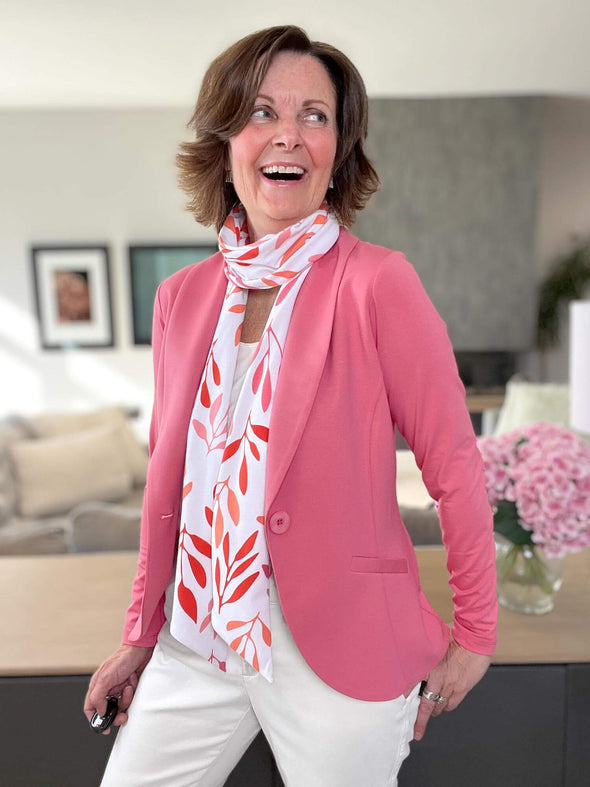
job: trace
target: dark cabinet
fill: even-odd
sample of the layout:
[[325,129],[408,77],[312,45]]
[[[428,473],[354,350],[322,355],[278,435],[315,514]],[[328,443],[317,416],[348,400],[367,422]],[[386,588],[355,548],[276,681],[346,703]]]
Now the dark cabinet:
[[[500,784],[504,787],[588,787],[590,781],[590,664],[574,665],[494,665],[457,710],[433,719],[424,740],[412,743],[412,754],[401,768],[399,787],[496,787]],[[81,706],[88,680],[88,676],[0,678],[0,784],[12,787],[97,787],[114,738],[94,735],[88,728]],[[225,787],[279,787],[283,784],[264,737],[259,735],[227,781]]]

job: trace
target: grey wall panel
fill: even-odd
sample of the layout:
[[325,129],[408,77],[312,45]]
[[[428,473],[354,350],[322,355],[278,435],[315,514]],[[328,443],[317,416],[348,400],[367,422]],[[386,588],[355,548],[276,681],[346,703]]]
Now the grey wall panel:
[[534,258],[544,99],[540,97],[492,97],[484,98],[414,99],[371,99],[368,150],[384,185],[358,217],[354,230],[362,239],[403,251],[416,268],[432,300],[447,323],[455,350],[521,350],[533,345],[536,296]]

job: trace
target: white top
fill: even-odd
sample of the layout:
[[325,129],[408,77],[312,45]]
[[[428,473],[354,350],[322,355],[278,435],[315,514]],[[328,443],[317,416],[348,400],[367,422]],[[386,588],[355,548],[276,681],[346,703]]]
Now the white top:
[[253,359],[258,343],[259,342],[248,343],[240,342],[232,386],[229,411],[228,416],[228,425],[231,423],[236,404],[248,369]]

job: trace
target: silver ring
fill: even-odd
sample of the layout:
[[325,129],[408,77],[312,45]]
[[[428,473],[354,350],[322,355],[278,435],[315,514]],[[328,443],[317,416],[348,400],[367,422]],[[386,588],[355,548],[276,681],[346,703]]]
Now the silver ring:
[[422,691],[422,696],[426,699],[435,702],[439,702],[441,698],[441,695],[426,688]]
[[438,699],[435,701],[439,704],[441,704],[447,701],[447,698],[442,695],[439,695]]

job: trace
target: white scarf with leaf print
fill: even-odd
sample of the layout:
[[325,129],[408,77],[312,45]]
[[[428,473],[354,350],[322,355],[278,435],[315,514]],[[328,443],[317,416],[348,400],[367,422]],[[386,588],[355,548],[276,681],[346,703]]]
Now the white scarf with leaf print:
[[[267,448],[273,401],[292,312],[298,292],[313,263],[332,247],[339,235],[339,225],[325,202],[316,212],[275,235],[269,235],[249,244],[245,212],[240,205],[232,210],[219,234],[219,249],[223,253],[228,284],[220,316],[197,393],[188,434],[171,632],[175,638],[225,671],[228,646],[234,650],[266,678],[272,682],[270,614],[268,587],[271,570],[266,542],[264,509]],[[247,298],[247,290],[281,286],[238,397],[231,424],[228,420],[231,392]]]

